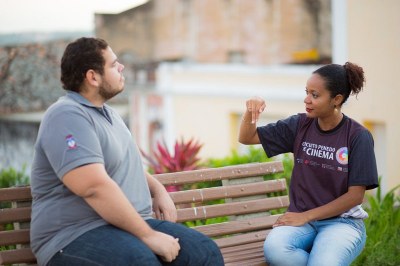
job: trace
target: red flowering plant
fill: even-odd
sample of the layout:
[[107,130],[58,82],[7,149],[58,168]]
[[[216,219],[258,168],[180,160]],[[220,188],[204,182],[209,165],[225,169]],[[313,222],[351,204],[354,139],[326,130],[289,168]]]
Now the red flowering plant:
[[[142,149],[141,151],[142,155],[146,160],[149,166],[150,171],[155,174],[177,172],[198,169],[199,165],[200,158],[198,156],[199,151],[203,145],[193,139],[193,138],[185,142],[183,138],[180,141],[176,140],[174,147],[174,154],[171,154],[167,147],[165,141],[157,142],[157,148],[150,153],[152,154],[146,154]],[[167,191],[171,192],[180,190],[180,187],[175,185],[166,186]]]

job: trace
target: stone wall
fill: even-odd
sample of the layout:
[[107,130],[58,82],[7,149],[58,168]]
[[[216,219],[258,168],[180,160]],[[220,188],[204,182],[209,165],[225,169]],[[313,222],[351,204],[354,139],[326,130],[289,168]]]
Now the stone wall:
[[[60,81],[60,66],[61,58],[65,48],[69,42],[74,40],[60,40],[44,43],[40,43],[0,47],[0,115],[19,112],[43,111],[60,97],[65,94]],[[127,103],[127,93],[125,92],[115,98],[112,102]],[[130,71],[128,66],[126,70],[128,76]]]
[[44,44],[32,44],[17,46],[0,47],[0,113],[24,112],[42,110],[64,93],[60,86],[59,77],[60,77],[59,64],[61,56],[66,44],[63,40]]

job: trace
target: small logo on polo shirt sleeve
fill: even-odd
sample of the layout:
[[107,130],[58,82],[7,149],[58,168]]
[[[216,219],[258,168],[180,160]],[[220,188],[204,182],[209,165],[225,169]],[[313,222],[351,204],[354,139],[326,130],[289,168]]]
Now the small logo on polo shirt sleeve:
[[71,135],[67,135],[65,138],[66,143],[68,147],[68,149],[76,149],[77,147],[77,145],[74,137],[70,134]]
[[348,151],[347,147],[341,147],[341,148],[337,150],[336,155],[336,159],[339,163],[343,165],[347,165],[348,163]]

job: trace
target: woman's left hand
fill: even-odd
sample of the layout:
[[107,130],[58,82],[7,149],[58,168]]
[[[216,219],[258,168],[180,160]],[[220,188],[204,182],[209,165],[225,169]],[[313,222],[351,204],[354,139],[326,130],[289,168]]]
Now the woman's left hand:
[[289,226],[300,226],[306,224],[308,221],[306,216],[304,213],[286,212],[286,213],[279,217],[275,223],[274,223],[273,227],[282,226],[284,225]]

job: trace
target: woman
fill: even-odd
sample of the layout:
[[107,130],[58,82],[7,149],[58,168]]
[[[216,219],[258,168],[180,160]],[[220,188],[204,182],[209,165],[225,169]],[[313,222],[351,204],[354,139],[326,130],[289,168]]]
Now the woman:
[[366,242],[366,234],[363,221],[368,215],[361,207],[365,191],[378,186],[377,169],[373,146],[373,138],[366,128],[342,113],[341,108],[351,94],[357,95],[361,91],[365,81],[363,69],[355,64],[348,62],[344,65],[330,64],[322,67],[313,72],[306,85],[306,96],[304,100],[306,113],[298,114],[265,126],[256,127],[256,122],[266,106],[263,99],[256,97],[246,101],[246,110],[240,126],[239,141],[244,144],[261,144],[269,157],[283,153],[292,152],[294,156],[294,166],[290,187],[290,205],[287,212],[276,221],[264,244],[265,259],[269,265],[349,265],[361,252]]

